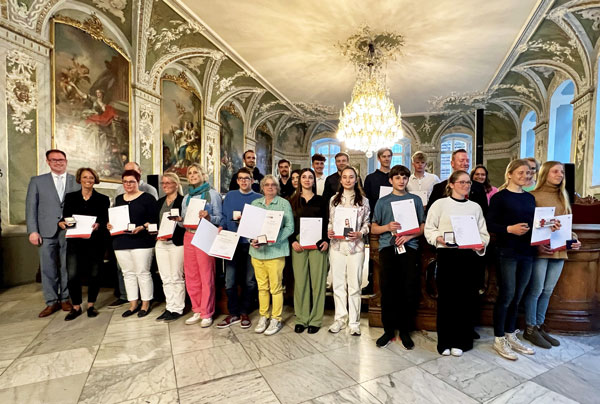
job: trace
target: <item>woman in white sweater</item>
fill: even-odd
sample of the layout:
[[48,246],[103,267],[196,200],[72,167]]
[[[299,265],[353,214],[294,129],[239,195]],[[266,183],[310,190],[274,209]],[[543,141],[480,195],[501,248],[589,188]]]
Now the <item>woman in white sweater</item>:
[[[428,242],[436,248],[437,258],[437,284],[438,288],[437,313],[438,352],[442,355],[461,356],[463,352],[473,348],[473,325],[472,306],[476,304],[477,294],[477,275],[476,254],[483,255],[490,238],[486,227],[486,223],[481,208],[478,204],[467,199],[470,189],[471,181],[467,172],[458,170],[452,173],[445,188],[447,197],[435,201],[428,211],[424,233]],[[477,222],[482,245],[465,249],[453,248],[446,243],[444,233],[453,233],[453,228],[451,222],[451,216],[474,216]]]

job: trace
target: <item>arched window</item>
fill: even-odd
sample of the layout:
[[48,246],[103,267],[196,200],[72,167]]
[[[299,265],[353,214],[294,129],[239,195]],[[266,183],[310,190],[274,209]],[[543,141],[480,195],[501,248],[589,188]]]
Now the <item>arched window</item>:
[[[403,138],[397,143],[392,146],[392,150],[393,154],[392,156],[391,167],[398,165],[403,165],[410,170],[411,168],[411,142],[409,138]],[[380,167],[377,157],[377,153],[374,153],[372,157],[368,159],[368,172],[369,174],[373,172]]]
[[522,123],[521,130],[521,139],[520,154],[521,158],[534,157],[535,149],[535,133],[533,129],[536,124],[536,114],[534,111],[530,111],[525,117]]
[[592,181],[592,186],[600,185],[600,94],[597,92],[600,91],[600,69],[599,69],[597,78],[596,99],[596,114],[594,146],[593,150]]
[[556,160],[565,163],[570,163],[573,113],[573,107],[571,103],[574,96],[574,83],[570,80],[566,80],[558,86],[551,98],[547,160]]
[[451,162],[452,153],[456,150],[462,149],[466,150],[472,166],[472,136],[462,133],[452,133],[442,136],[440,146],[440,179],[445,180],[451,175],[452,170],[450,162]]
[[341,151],[340,143],[336,140],[331,138],[325,138],[314,141],[311,146],[311,158],[315,153],[319,153],[325,156],[327,160],[325,161],[324,175],[327,176],[332,174],[336,172],[337,170],[335,163],[335,155]]

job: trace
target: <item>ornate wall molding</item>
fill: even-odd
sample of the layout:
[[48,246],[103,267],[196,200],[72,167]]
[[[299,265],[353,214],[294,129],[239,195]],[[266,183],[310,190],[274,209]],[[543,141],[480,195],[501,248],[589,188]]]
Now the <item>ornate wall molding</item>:
[[169,80],[175,82],[179,86],[184,89],[195,94],[201,101],[203,98],[200,93],[196,88],[196,87],[191,84],[189,77],[182,70],[179,75],[164,74],[162,77],[163,80]]
[[136,59],[137,67],[137,81],[149,87],[150,82],[150,78],[145,69],[148,40],[148,30],[152,12],[153,0],[139,0],[137,42],[137,55]]
[[141,103],[139,107],[138,137],[141,144],[141,155],[146,159],[151,159],[152,157],[153,136],[155,131],[155,122],[159,119],[155,119],[153,107],[149,104],[145,103]]
[[11,43],[43,57],[49,58],[50,50],[52,46],[49,42],[41,41],[29,34],[21,30],[14,31],[15,27],[6,27],[3,23],[0,19],[0,39]]
[[16,50],[12,50],[7,54],[6,61],[6,100],[9,107],[8,114],[17,132],[28,135],[32,134],[32,125],[35,120],[27,117],[37,108],[38,93],[36,79],[36,64],[32,58],[23,52]]

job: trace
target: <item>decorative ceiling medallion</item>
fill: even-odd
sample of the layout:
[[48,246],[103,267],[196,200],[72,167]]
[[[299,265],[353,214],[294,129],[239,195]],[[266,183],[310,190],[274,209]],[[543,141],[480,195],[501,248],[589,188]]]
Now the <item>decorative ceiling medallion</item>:
[[396,57],[401,54],[401,48],[405,45],[404,37],[400,34],[395,32],[387,31],[375,33],[366,24],[361,26],[358,32],[350,37],[344,42],[339,42],[335,46],[341,50],[342,55],[346,56],[354,65],[359,66],[364,65],[373,61],[369,56],[370,45],[374,45],[374,58],[376,63],[384,63],[389,60],[396,60]]

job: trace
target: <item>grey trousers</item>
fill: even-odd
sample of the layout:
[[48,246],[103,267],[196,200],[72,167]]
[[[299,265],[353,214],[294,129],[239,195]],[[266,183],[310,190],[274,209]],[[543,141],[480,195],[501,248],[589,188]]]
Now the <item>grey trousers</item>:
[[44,238],[42,244],[39,249],[41,273],[43,295],[47,305],[63,302],[69,300],[68,283],[68,275],[66,261],[66,246],[65,231],[59,231],[54,237]]

